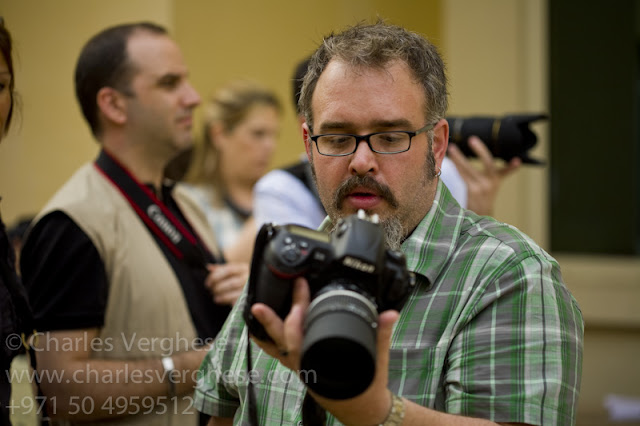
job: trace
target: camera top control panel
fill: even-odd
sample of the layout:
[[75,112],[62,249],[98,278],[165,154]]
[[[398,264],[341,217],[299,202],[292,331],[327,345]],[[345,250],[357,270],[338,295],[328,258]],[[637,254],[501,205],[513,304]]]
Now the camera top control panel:
[[[305,264],[311,267],[318,265],[324,265],[332,260],[336,254],[332,246],[332,238],[329,234],[293,224],[289,224],[282,227],[286,231],[276,235],[272,242],[276,246],[280,247],[276,250],[279,252],[278,263],[280,268],[290,268]],[[337,225],[334,235],[334,239],[343,238],[353,225],[350,221],[341,219]],[[377,226],[379,219],[378,215],[368,216],[364,210],[359,210],[357,214],[358,219]],[[349,266],[353,266],[353,257],[346,257]],[[361,233],[360,238],[366,238],[371,232]],[[372,240],[368,248],[376,245]],[[375,259],[369,259],[372,263]]]

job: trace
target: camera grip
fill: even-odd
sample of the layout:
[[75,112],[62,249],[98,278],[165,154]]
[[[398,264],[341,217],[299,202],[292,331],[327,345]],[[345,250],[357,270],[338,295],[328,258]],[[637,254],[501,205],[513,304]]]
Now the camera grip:
[[290,309],[292,301],[292,278],[279,276],[271,271],[264,259],[265,250],[276,231],[276,227],[268,223],[261,228],[256,239],[254,256],[252,262],[248,285],[248,291],[243,316],[250,333],[257,338],[264,341],[272,341],[264,328],[251,312],[251,307],[256,303],[264,303],[273,309],[284,320]]
[[249,328],[250,333],[260,340],[272,341],[262,325],[253,316],[250,311],[251,307],[254,303],[264,303],[276,312],[283,321],[290,310],[292,301],[292,290],[293,280],[280,278],[275,275],[265,266],[260,270],[256,280],[261,283],[269,283],[269,285],[257,285],[255,289],[255,297],[251,304],[247,303],[245,307],[245,320]]

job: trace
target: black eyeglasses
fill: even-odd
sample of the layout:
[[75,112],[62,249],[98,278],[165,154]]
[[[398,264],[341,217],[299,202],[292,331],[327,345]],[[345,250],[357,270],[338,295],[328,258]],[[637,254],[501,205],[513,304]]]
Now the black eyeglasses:
[[431,123],[413,132],[409,131],[394,131],[378,132],[365,135],[341,134],[323,134],[309,137],[316,144],[318,152],[322,155],[329,156],[345,156],[353,154],[357,149],[359,142],[366,141],[370,149],[374,152],[382,154],[395,154],[408,151],[410,148],[412,138],[417,135],[433,129],[436,123]]

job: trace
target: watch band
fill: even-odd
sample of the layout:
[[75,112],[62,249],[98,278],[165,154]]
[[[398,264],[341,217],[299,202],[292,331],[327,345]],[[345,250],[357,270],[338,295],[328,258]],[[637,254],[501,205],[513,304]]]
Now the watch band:
[[403,398],[391,393],[391,402],[392,402],[390,411],[388,414],[386,419],[378,426],[398,426],[402,425],[405,414],[405,404]]
[[172,397],[176,396],[176,386],[175,373],[177,373],[172,357],[166,356],[161,359],[162,364],[165,374],[165,379],[168,383],[169,397]]

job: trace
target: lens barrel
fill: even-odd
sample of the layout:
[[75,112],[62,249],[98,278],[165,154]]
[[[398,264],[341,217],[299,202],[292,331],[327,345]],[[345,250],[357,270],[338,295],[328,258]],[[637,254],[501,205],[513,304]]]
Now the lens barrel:
[[355,291],[340,288],[329,290],[318,295],[312,302],[308,309],[304,325],[305,331],[302,350],[301,367],[308,380],[307,387],[322,396],[333,399],[345,399],[355,397],[364,391],[371,383],[375,373],[376,351],[377,311],[376,306],[366,297]]

